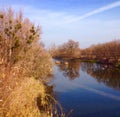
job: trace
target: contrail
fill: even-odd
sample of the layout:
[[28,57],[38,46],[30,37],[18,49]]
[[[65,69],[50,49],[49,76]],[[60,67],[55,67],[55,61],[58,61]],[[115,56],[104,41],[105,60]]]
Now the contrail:
[[116,2],[113,3],[102,7],[94,10],[83,15],[79,17],[71,19],[70,21],[69,19],[69,22],[73,22],[81,20],[93,15],[106,11],[120,6],[120,1]]

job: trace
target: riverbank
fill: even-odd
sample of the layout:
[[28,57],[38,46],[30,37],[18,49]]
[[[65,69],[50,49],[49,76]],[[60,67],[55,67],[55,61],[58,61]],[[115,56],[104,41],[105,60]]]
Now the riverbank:
[[78,60],[86,62],[92,62],[103,64],[110,65],[117,68],[120,68],[120,40],[118,39],[119,40],[115,40],[108,42],[100,44],[93,45],[87,48],[82,49],[79,47],[79,43],[72,40],[69,40],[68,42],[61,45],[60,46],[51,48],[50,51],[52,57],[58,59],[62,59],[67,61],[72,60]]
[[120,61],[116,60],[117,61],[112,61],[108,59],[109,60],[92,59],[86,58],[88,59],[81,58],[67,57],[54,57],[54,59],[58,60],[54,63],[59,64],[63,64],[61,63],[65,64],[63,63],[69,63],[69,61],[75,61],[86,62],[93,63],[97,63],[110,66],[120,69]]
[[30,22],[28,18],[24,18],[21,16],[23,16],[21,12],[17,14],[10,8],[6,10],[0,10],[0,27],[1,25],[0,32],[1,32],[0,39],[0,116],[3,117],[51,117],[58,114],[57,108],[57,102],[54,97],[54,93],[51,93],[53,90],[51,86],[46,85],[49,80],[50,82],[50,80],[49,76],[52,75],[53,69],[53,63],[52,58],[42,45],[40,40],[41,34],[41,29],[38,25],[37,27],[31,22]]
[[[34,67],[35,66],[30,66],[21,64],[20,66],[17,65],[10,69],[9,74],[7,68],[4,68],[2,67],[0,71],[1,73],[2,75],[0,79],[1,83],[0,81],[0,115],[1,117],[8,116],[6,117],[19,116],[23,116],[28,117],[26,116],[37,117],[47,117],[51,115],[53,110],[52,105],[53,103],[49,103],[49,100],[53,98],[53,96],[47,91],[47,87],[46,82],[50,81],[50,78],[48,78],[48,75],[52,74],[52,69],[49,68],[52,68],[52,60],[49,59],[51,58],[45,58],[47,59],[43,61],[43,59],[39,58],[42,62],[41,64],[39,63],[37,68],[35,69],[37,73],[37,74],[41,75],[37,80],[34,75],[36,74],[34,70],[34,74],[30,75],[27,70],[30,70],[30,67]],[[1,71],[2,69],[2,68],[6,70],[5,71]],[[46,106],[46,108],[43,112],[43,107],[44,109]],[[25,67],[28,67],[28,69],[25,69]],[[47,67],[42,67],[44,65]],[[42,73],[43,71],[44,69],[44,74]],[[46,57],[48,56],[45,56],[42,58]],[[29,71],[29,72],[33,72],[31,71]],[[43,64],[46,63],[48,64]],[[38,71],[39,69],[39,73]],[[54,102],[54,100],[52,101]],[[39,105],[38,103],[39,101]],[[42,108],[39,108],[40,107]]]

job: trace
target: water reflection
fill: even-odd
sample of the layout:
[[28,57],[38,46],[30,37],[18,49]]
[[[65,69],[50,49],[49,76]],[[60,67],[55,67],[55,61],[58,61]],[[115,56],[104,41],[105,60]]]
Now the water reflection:
[[[68,62],[67,66],[64,61],[60,61],[60,63],[55,65],[54,70],[54,78],[51,84],[55,85],[54,86],[54,90],[56,95],[56,99],[59,101],[63,108],[65,113],[69,113],[72,108],[74,112],[70,114],[70,117],[89,117],[87,116],[94,117],[119,117],[120,115],[120,110],[119,112],[120,106],[120,71],[110,66],[99,64],[88,63],[77,61],[66,61]],[[113,90],[115,89],[119,89],[119,90]]]
[[79,69],[80,71],[80,62],[78,61],[73,60],[69,60],[67,65],[63,64],[60,64],[59,67],[59,71],[62,71],[65,78],[66,77],[67,77],[71,79],[72,80],[76,79],[74,78],[79,78],[80,76]]
[[120,71],[119,69],[115,69],[115,68],[110,66],[98,64],[86,63],[81,63],[81,69],[86,72],[94,78],[97,79],[98,82],[102,82],[108,86],[113,87],[111,88],[119,89],[120,91]]
[[58,65],[59,69],[59,71],[61,71],[64,76],[64,77],[68,77],[69,79],[73,80],[77,78],[80,78],[80,68],[81,66],[81,70],[85,72],[94,78],[98,80],[97,81],[100,83],[101,82],[108,86],[113,88],[118,89],[120,90],[120,70],[114,68],[108,65],[104,65],[100,64],[92,63],[81,62],[81,63],[78,61],[72,60],[67,62],[69,63],[68,65],[62,64]]

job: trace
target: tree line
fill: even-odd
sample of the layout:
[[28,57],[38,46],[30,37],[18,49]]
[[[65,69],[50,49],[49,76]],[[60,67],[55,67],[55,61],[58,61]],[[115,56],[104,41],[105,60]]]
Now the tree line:
[[64,58],[71,59],[78,59],[78,58],[84,61],[95,61],[103,63],[112,63],[117,64],[115,63],[119,64],[120,62],[120,40],[115,40],[108,42],[100,44],[93,45],[87,48],[83,49],[82,50],[79,46],[79,42],[75,42],[74,40],[67,40],[69,41],[59,46],[58,47],[54,45],[54,46],[51,47],[50,52],[53,58],[62,58],[66,59]]
[[120,40],[115,40],[105,43],[101,44],[93,45],[88,48],[84,49],[81,50],[81,58],[84,59],[88,59],[101,61],[106,62],[112,62],[110,63],[115,62],[120,62]]

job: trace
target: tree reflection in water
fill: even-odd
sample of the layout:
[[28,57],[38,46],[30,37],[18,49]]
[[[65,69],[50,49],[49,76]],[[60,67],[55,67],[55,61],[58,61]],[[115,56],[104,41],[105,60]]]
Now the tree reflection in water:
[[62,71],[64,76],[70,78],[72,80],[76,78],[79,78],[80,76],[79,69],[80,71],[80,62],[76,60],[69,60],[67,65],[63,64],[60,64],[59,66],[59,70]]
[[59,71],[62,71],[64,76],[70,78],[72,80],[74,80],[76,78],[80,78],[80,68],[81,66],[81,70],[92,76],[93,78],[97,79],[98,82],[101,82],[110,87],[120,90],[120,69],[117,69],[109,65],[97,64],[97,63],[81,62],[80,64],[80,61],[73,60],[69,60],[68,63],[68,65],[62,64],[58,65],[59,67]]
[[110,87],[120,90],[120,70],[108,65],[97,64],[93,63],[95,64],[91,63],[81,63],[81,67],[82,71],[86,72],[94,78],[97,79],[98,82],[101,82],[105,84]]

